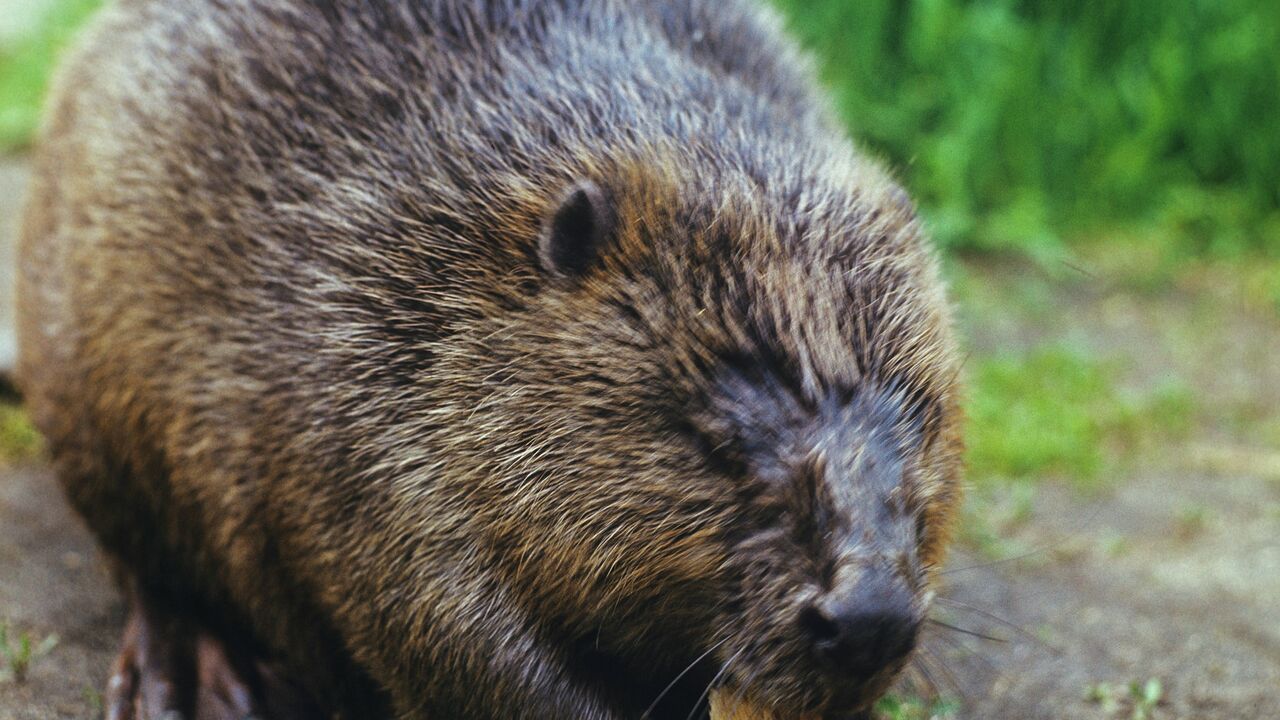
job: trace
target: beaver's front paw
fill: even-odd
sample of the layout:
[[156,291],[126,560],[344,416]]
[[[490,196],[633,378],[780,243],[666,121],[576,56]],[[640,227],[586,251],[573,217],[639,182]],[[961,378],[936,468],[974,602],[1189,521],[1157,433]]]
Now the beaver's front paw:
[[189,620],[145,601],[134,599],[121,650],[114,663],[105,694],[105,720],[245,720],[249,718],[271,718],[275,720],[306,720],[323,717],[312,702],[257,660],[229,649],[229,645]]

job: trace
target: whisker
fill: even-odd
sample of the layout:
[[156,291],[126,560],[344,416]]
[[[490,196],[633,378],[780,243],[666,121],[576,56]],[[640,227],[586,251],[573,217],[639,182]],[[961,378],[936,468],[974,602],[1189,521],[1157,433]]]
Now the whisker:
[[945,663],[934,653],[929,648],[922,646],[920,649],[929,659],[932,663],[936,664],[936,669],[944,675],[951,688],[967,703],[969,699],[969,694],[961,685],[956,677]]
[[1059,260],[1061,264],[1091,280],[1098,281],[1098,276],[1094,273],[1080,265],[1064,258]]
[[1010,563],[1025,559],[1047,551],[1050,546],[1042,546],[1010,557],[997,559],[958,568],[949,568],[938,571],[938,575],[948,575],[976,570]]
[[729,669],[739,656],[747,649],[747,645],[744,644],[742,648],[730,657],[708,684],[696,702],[686,720],[692,720],[707,698],[712,689],[721,678]]
[[914,655],[910,662],[903,669],[901,678],[898,683],[907,693],[918,696],[925,696],[925,683],[923,677],[919,669],[916,665],[916,659]]
[[1067,543],[1084,536],[1084,529],[1090,525],[1101,513],[1105,506],[1101,504],[1079,518],[1073,525],[1073,529],[1068,530],[1058,543],[1044,543],[1027,551],[1010,557],[997,559],[958,568],[949,568],[936,571],[939,576],[954,574],[1001,565],[1028,558],[1047,551],[1063,543]]
[[933,618],[928,618],[929,623],[957,632],[995,642],[1008,643],[1007,639],[989,635],[976,631],[964,628]]
[[709,655],[728,641],[728,635],[696,658],[677,675],[659,694],[641,716],[643,718],[648,718],[650,714],[658,704],[676,685],[685,676],[699,663]]
[[993,662],[971,647],[957,638],[946,634],[937,634],[936,638],[948,644],[951,648],[960,650],[967,656],[977,659],[993,673],[999,674],[999,671]]
[[1013,631],[1022,637],[1046,648],[1061,652],[1061,648],[1056,647],[1031,633],[1021,626],[976,606],[949,597],[937,596],[936,601],[949,606],[973,613],[1005,627]]
[[928,687],[930,696],[937,697],[940,695],[940,690],[939,685],[927,666],[926,657],[919,651],[912,657],[911,670],[922,678],[924,682]]

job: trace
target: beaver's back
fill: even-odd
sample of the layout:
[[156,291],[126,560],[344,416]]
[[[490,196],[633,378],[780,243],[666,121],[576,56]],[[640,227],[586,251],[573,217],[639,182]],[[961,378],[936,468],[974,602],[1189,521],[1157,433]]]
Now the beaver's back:
[[[389,490],[362,480],[404,442],[397,421],[430,410],[449,389],[431,368],[471,319],[518,309],[533,278],[529,250],[547,204],[583,171],[631,155],[661,157],[668,146],[769,185],[779,166],[821,165],[831,127],[791,47],[775,36],[774,19],[740,2],[357,1],[232,3],[125,0],[108,9],[60,75],[41,145],[21,242],[19,380],[74,503],[111,552],[228,624],[248,625],[262,642],[324,681],[339,702],[368,703],[371,686],[344,660],[372,642],[360,627],[328,628],[325,618],[358,616],[359,598],[336,596],[326,579],[351,570],[352,554],[388,541],[362,520],[396,512]],[[456,517],[431,532],[465,533]]]
[[[205,3],[171,0],[123,0],[106,10],[59,76],[45,127],[21,239],[21,382],[56,451],[78,431],[68,425],[68,402],[122,449],[181,447],[182,456],[154,460],[172,469],[191,465],[201,422],[236,417],[240,427],[288,428],[290,438],[308,428],[294,426],[312,405],[329,421],[351,414],[367,427],[370,392],[391,392],[430,365],[434,344],[471,318],[520,301],[519,284],[529,280],[528,246],[546,202],[589,166],[676,145],[767,181],[779,159],[750,140],[762,134],[820,137],[827,119],[791,47],[774,35],[774,17],[740,2],[539,2],[532,0]],[[262,444],[272,433],[248,432],[225,443]]]
[[[487,1],[227,3],[125,0],[110,8],[61,74],[44,133],[23,235],[23,385],[36,398],[89,372],[131,375],[129,396],[150,395],[157,406],[200,404],[192,389],[275,397],[317,389],[303,378],[324,377],[329,387],[351,362],[416,372],[423,357],[387,357],[374,364],[366,353],[407,337],[427,347],[471,314],[512,300],[501,284],[528,270],[527,239],[538,223],[529,212],[591,164],[671,146],[691,148],[766,182],[780,161],[753,138],[793,134],[818,158],[827,118],[790,46],[774,36],[773,18],[742,2]],[[48,361],[72,345],[41,340],[64,331],[78,338],[74,358]],[[174,387],[151,387],[178,376]]]

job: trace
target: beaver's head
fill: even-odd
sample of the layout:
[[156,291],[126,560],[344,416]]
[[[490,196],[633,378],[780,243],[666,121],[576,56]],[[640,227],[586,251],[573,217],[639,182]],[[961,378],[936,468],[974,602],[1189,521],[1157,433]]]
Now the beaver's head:
[[481,513],[509,586],[584,680],[604,689],[628,715],[686,718],[709,686],[727,686],[789,713],[841,718],[866,708],[907,662],[929,608],[931,575],[941,559],[959,494],[958,361],[938,270],[904,194],[870,167],[858,166],[774,189],[739,180],[682,177],[678,171],[621,171],[559,186],[545,196],[524,273],[513,276],[506,299],[442,360],[460,397],[454,437],[465,435],[489,503]]

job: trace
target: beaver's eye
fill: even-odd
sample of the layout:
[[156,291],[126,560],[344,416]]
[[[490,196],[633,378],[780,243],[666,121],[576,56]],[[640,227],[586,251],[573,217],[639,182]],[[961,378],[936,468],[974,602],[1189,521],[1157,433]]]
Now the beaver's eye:
[[538,259],[544,271],[558,278],[571,279],[582,276],[592,265],[612,231],[613,213],[605,193],[593,182],[584,181],[571,188],[561,200],[547,220],[539,240]]

